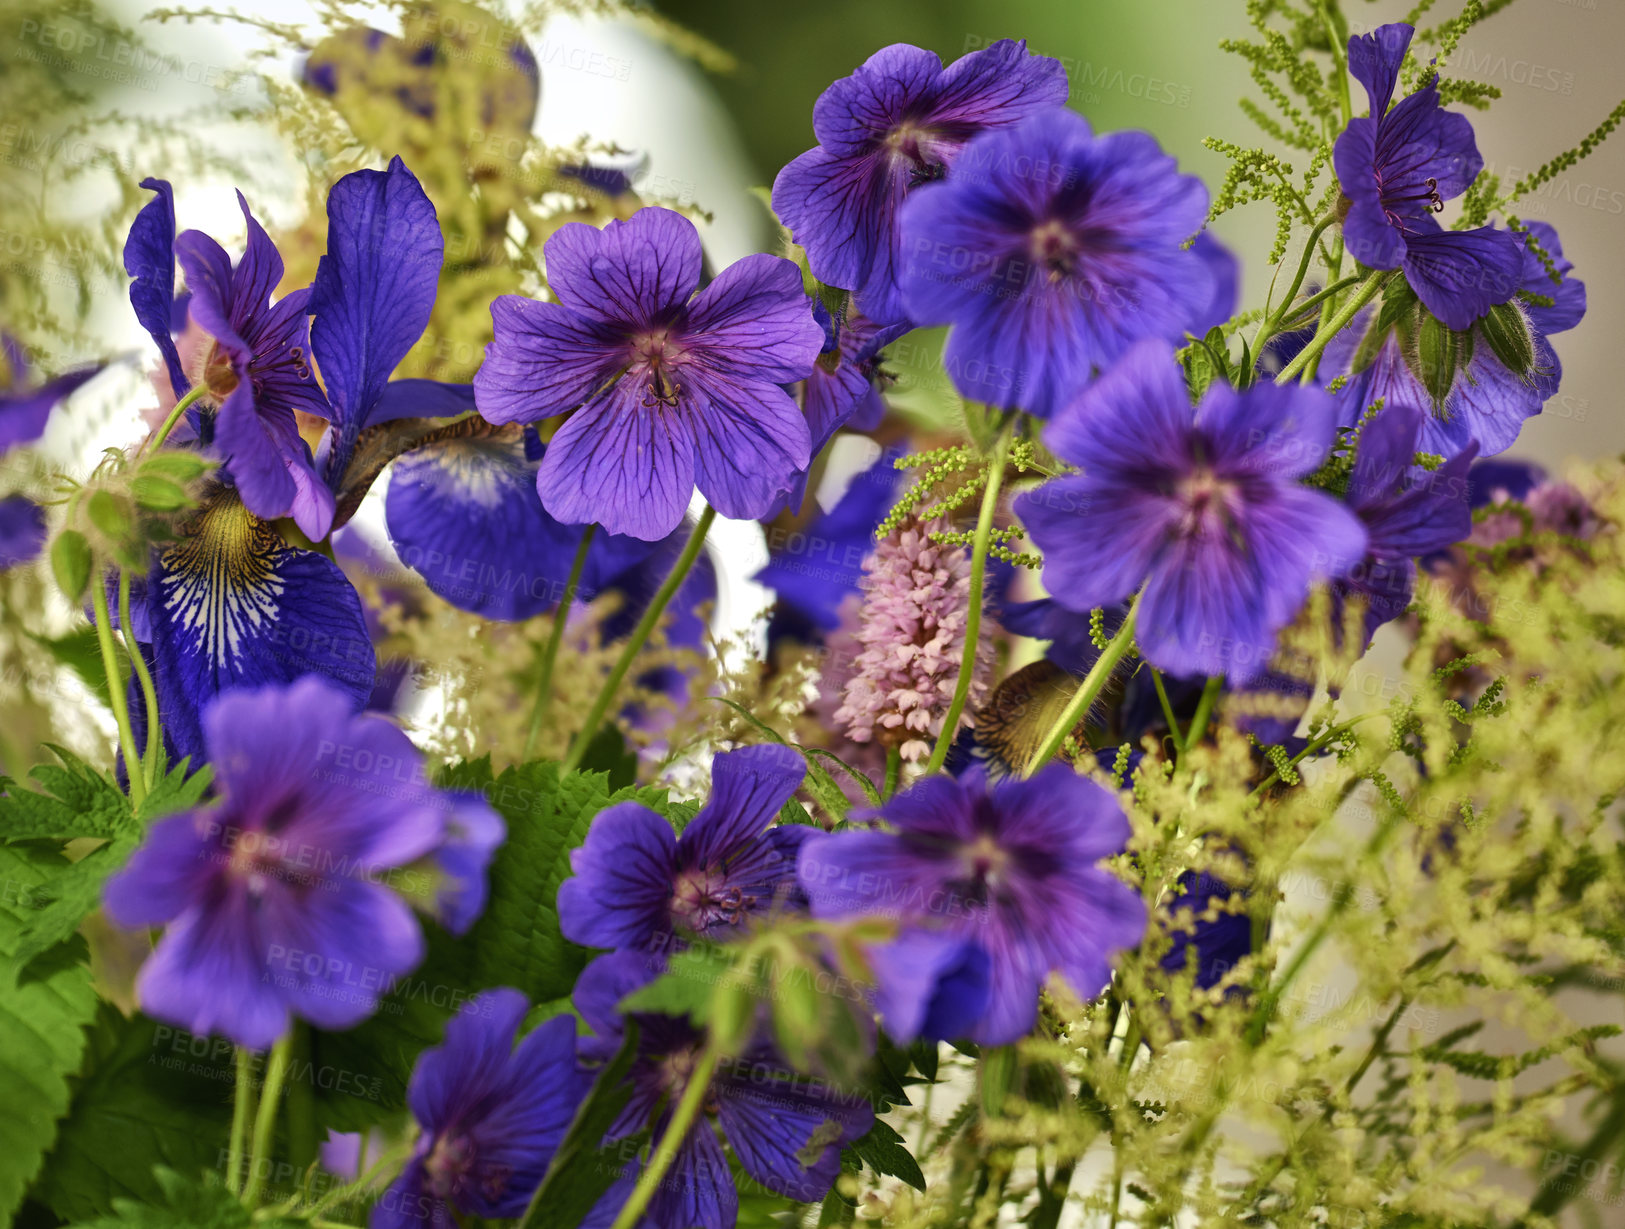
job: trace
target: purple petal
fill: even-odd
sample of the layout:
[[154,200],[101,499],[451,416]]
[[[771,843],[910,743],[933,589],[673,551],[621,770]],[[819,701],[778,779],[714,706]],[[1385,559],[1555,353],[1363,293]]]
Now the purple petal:
[[741,382],[787,384],[807,377],[824,344],[824,333],[813,317],[811,303],[803,291],[800,273],[791,261],[764,254],[753,254],[728,267],[692,301],[684,334],[684,343],[708,371]]
[[585,842],[571,854],[573,876],[561,885],[557,899],[560,927],[567,939],[587,947],[632,948],[670,930],[670,908],[677,866],[676,840],[668,820],[638,803],[625,802],[609,807],[594,818]]
[[967,1036],[988,1008],[990,966],[984,949],[958,935],[912,927],[900,933],[896,940],[866,953],[875,975],[875,1006],[889,1037],[906,1044],[921,1036],[933,1040],[952,1040]]
[[623,378],[610,390],[575,413],[551,439],[538,474],[538,492],[549,515],[566,524],[598,523],[611,534],[626,534],[649,542],[662,538],[680,524],[694,486],[696,464],[694,443],[685,416],[662,404],[652,407],[642,405],[645,390],[639,381]]
[[226,397],[215,416],[215,438],[245,506],[257,516],[269,521],[290,514],[305,534],[315,542],[327,537],[337,507],[332,493],[316,473],[292,410],[283,404],[256,404],[251,382],[245,381]]
[[25,496],[16,495],[0,498],[0,572],[29,562],[38,556],[44,545],[46,530],[44,510]]
[[450,795],[453,801],[445,823],[446,836],[433,855],[436,866],[444,881],[437,894],[434,911],[443,926],[453,934],[465,934],[483,912],[487,897],[487,870],[496,850],[506,838],[506,827],[500,816],[479,795]]
[[695,483],[712,506],[725,517],[752,520],[765,515],[810,461],[810,438],[806,420],[789,395],[776,385],[743,381],[690,366],[683,369],[688,381],[682,412],[691,431]]
[[457,1125],[483,1097],[502,1088],[502,1075],[509,1062],[518,1029],[529,1007],[523,994],[507,987],[486,991],[464,1005],[447,1023],[443,1044],[423,1051],[414,1068],[407,1092],[407,1103],[417,1124],[432,1132]]
[[221,342],[234,357],[246,362],[249,351],[248,345],[238,333],[232,317],[233,279],[230,257],[215,240],[200,231],[189,230],[176,237],[173,247],[175,256],[183,269],[190,298],[188,308],[191,317],[211,336]]
[[247,235],[245,250],[234,272],[228,310],[229,319],[235,332],[242,334],[254,317],[269,305],[271,297],[284,276],[284,265],[279,253],[262,226],[253,216],[241,191],[236,194],[245,220]]
[[1166,543],[1179,515],[1174,501],[1148,496],[1135,485],[1098,482],[1082,476],[1068,476],[1047,482],[1017,498],[1013,508],[1044,557],[1043,584],[1058,603],[1081,613],[1128,599],[1141,586]]
[[630,360],[625,335],[591,318],[586,318],[556,304],[538,302],[513,295],[503,295],[491,304],[495,338],[487,348],[485,360],[472,385],[481,415],[492,423],[531,422],[569,411],[583,403]]
[[198,1035],[220,1034],[249,1049],[267,1049],[288,1029],[289,1013],[281,992],[269,977],[255,919],[243,903],[224,909],[206,911],[194,905],[170,924],[137,978],[137,993],[142,1009],[151,1016],[181,1026]]
[[1351,120],[1334,145],[1333,160],[1340,186],[1352,203],[1341,227],[1346,251],[1360,264],[1373,269],[1397,268],[1404,253],[1404,236],[1383,208],[1378,177],[1376,144],[1379,130],[1376,120],[1356,118]]
[[1404,267],[1406,279],[1428,310],[1452,330],[1464,331],[1496,305],[1508,301],[1518,289],[1522,262],[1521,244],[1508,233],[1487,226],[1470,231],[1444,231],[1407,237]]
[[473,384],[457,384],[425,379],[405,378],[391,381],[385,385],[368,418],[372,425],[404,418],[439,418],[459,416],[476,408]]
[[683,305],[699,284],[703,254],[697,230],[691,221],[670,209],[651,207],[638,210],[630,219],[610,221],[602,230],[582,223],[567,223],[549,238],[544,249],[549,286],[561,305],[590,320],[633,329],[660,327],[668,323],[672,312]]
[[402,562],[422,576],[434,592],[458,608],[501,621],[520,621],[554,608],[562,596],[581,531],[560,524],[545,512],[537,492],[538,462],[527,460],[523,439],[468,435],[410,451],[394,463],[384,505],[389,538]]
[[738,1217],[738,1194],[729,1165],[710,1123],[703,1119],[691,1128],[679,1146],[674,1160],[649,1206],[647,1221],[660,1226],[683,1226],[687,1229],[732,1229]]
[[[720,1067],[713,1085],[719,1120],[730,1145],[746,1173],[768,1189],[801,1202],[815,1202],[827,1194],[839,1172],[842,1146],[867,1132],[874,1122],[873,1108],[862,1093],[844,1091],[825,1081],[812,1081],[785,1068],[771,1051],[759,1047]],[[815,1136],[822,1144],[807,1162]]]
[[164,358],[172,390],[178,400],[190,387],[171,331],[175,284],[175,260],[174,249],[176,226],[172,188],[167,181],[148,177],[139,185],[158,194],[140,210],[132,224],[123,254],[125,272],[134,279],[129,289],[129,296],[136,318],[152,337]]
[[219,869],[214,856],[218,820],[205,810],[167,817],[152,826],[123,869],[107,881],[103,896],[110,917],[122,928],[160,927],[203,900]]
[[1057,414],[1044,433],[1044,442],[1060,456],[1090,472],[1106,469],[1141,468],[1147,459],[1175,469],[1187,465],[1189,454],[1184,441],[1191,431],[1193,416],[1186,381],[1170,344],[1149,340],[1135,344],[1094,383],[1082,391]]
[[1366,87],[1372,119],[1380,119],[1389,106],[1406,52],[1414,34],[1414,27],[1404,23],[1391,23],[1379,27],[1370,34],[1349,37],[1347,52],[1348,73]]
[[1205,438],[1214,467],[1221,473],[1240,473],[1281,479],[1301,478],[1317,470],[1329,454],[1336,435],[1337,406],[1327,394],[1315,386],[1257,383],[1241,394],[1222,381],[1211,386],[1197,410],[1196,421]]
[[443,259],[443,240],[433,205],[399,157],[393,158],[386,172],[363,170],[344,176],[329,190],[327,251],[320,261],[308,306],[315,319],[309,337],[323,374],[337,437],[329,461],[329,474],[342,474],[360,430],[365,428],[390,376],[428,325]]
[[[0,455],[19,445],[31,442],[43,434],[52,411],[58,404],[104,369],[97,365],[68,373],[46,382],[30,392],[16,393],[0,393]],[[17,378],[18,372],[14,368],[13,379]]]
[[801,755],[783,744],[761,744],[715,755],[712,762],[712,791],[707,803],[686,827],[677,848],[683,866],[700,867],[720,865],[739,851],[740,847],[760,837],[777,817],[781,807],[793,796],[805,777],[807,767]]

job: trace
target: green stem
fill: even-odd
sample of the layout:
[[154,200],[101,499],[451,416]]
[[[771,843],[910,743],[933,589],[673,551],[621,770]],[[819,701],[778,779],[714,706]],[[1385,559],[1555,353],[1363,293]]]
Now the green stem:
[[1294,308],[1293,302],[1307,275],[1320,235],[1335,222],[1336,218],[1328,217],[1316,223],[1309,235],[1293,280],[1285,294],[1281,306],[1266,319],[1255,338],[1252,349],[1254,356],[1259,353],[1263,345],[1277,330],[1284,319],[1290,314],[1295,314],[1303,308]]
[[1338,87],[1343,126],[1346,127],[1353,114],[1351,94],[1344,47],[1339,31],[1325,0],[1317,0],[1316,7],[1326,34],[1335,69],[1335,76]]
[[111,616],[103,577],[93,573],[90,589],[96,618],[96,630],[102,661],[108,680],[109,698],[117,725],[120,746],[125,760],[132,803],[137,807],[144,801],[147,793],[140,757],[136,748],[121,671],[118,667],[117,657],[111,629]]
[[249,1170],[242,1198],[245,1205],[251,1210],[257,1208],[265,1174],[270,1169],[270,1152],[273,1146],[275,1126],[283,1088],[287,1075],[293,1035],[291,1031],[277,1041],[271,1051],[259,1104],[256,1113],[248,1164]]
[[121,633],[143,692],[147,724],[146,741],[142,762],[143,777],[149,789],[155,784],[161,732],[158,701],[153,680],[132,629],[130,602],[131,581],[129,571],[121,570],[119,579],[118,600]]
[[577,549],[563,594],[554,613],[549,637],[544,649],[536,698],[522,757],[524,761],[530,760],[551,699],[551,680],[558,652],[596,528],[596,524],[587,524]]
[[1314,309],[1322,307],[1327,300],[1334,298],[1344,291],[1359,285],[1362,280],[1361,276],[1356,274],[1339,279],[1322,290],[1294,305],[1280,319],[1277,327],[1284,327]]
[[254,1095],[253,1076],[253,1051],[239,1045],[235,1050],[236,1064],[236,1083],[228,1150],[226,1184],[229,1191],[235,1195],[242,1190],[242,1165],[248,1125],[253,1108]]
[[894,794],[900,779],[901,765],[901,753],[899,747],[889,747],[887,751],[887,758],[884,782],[882,792],[882,801],[887,800]]
[[181,397],[155,435],[148,441],[143,450],[157,451],[161,447],[185,413],[206,391],[205,385],[198,384]]
[[969,598],[960,668],[953,697],[924,773],[930,775],[939,771],[954,740],[973,680],[979,643],[986,563],[992,532],[994,515],[1002,482],[1009,435],[1001,433],[989,458],[989,468],[973,543]]
[[1167,722],[1177,755],[1184,755],[1185,745],[1178,721],[1175,715],[1160,671],[1150,667],[1154,685],[1165,720]]
[[1062,713],[1048,732],[1023,774],[1029,776],[1053,757],[1103,689],[1117,663],[1123,658],[1131,646],[1140,598],[1137,594],[1117,633],[1106,646]]
[[1303,372],[1312,360],[1316,360],[1329,342],[1351,321],[1358,312],[1378,294],[1392,275],[1391,271],[1375,270],[1366,277],[1355,294],[1328,319],[1323,319],[1314,336],[1303,349],[1282,370],[1276,377],[1276,384],[1286,384]]
[[1185,739],[1185,747],[1188,749],[1196,746],[1204,735],[1210,720],[1217,696],[1223,684],[1223,675],[1215,675],[1208,678],[1194,714],[1190,728]]
[[681,1098],[661,1138],[631,1194],[612,1224],[611,1229],[629,1229],[638,1224],[669,1169],[682,1143],[693,1126],[708,1093],[712,1079],[721,1057],[721,1048],[713,1040],[705,1046],[689,1076]]
[[699,555],[716,513],[708,505],[699,518],[673,568],[634,629],[592,706],[585,722],[572,744],[560,770],[561,777],[578,768],[633,662]]
[[[295,1079],[286,1089],[286,1124],[287,1158],[296,1170],[304,1170],[318,1159],[317,1122],[314,1079]],[[310,1025],[296,1020],[292,1026],[293,1043],[291,1057],[301,1070],[313,1072]]]

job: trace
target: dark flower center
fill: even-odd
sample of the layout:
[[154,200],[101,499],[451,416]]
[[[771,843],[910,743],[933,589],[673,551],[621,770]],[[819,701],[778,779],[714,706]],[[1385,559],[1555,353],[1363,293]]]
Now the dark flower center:
[[1381,203],[1391,224],[1401,226],[1404,218],[1411,214],[1412,210],[1404,207],[1413,202],[1425,202],[1428,210],[1435,213],[1443,211],[1444,203],[1439,191],[1436,177],[1428,177],[1420,190],[1390,193],[1383,184],[1380,169],[1377,178]]
[[682,357],[681,349],[665,331],[638,335],[633,340],[633,350],[647,377],[647,387],[640,404],[645,408],[653,409],[660,405],[676,407],[682,394],[682,385],[673,377]]
[[209,396],[218,403],[222,401],[238,387],[239,379],[232,357],[218,341],[213,341],[206,353],[199,382],[203,384]]
[[[683,1046],[668,1053],[656,1060],[655,1066],[658,1080],[662,1088],[676,1094],[687,1087],[699,1056],[700,1046]],[[714,1116],[718,1109],[718,1101],[713,1088],[709,1088],[701,1110],[708,1115]]]
[[437,1137],[429,1154],[424,1161],[428,1190],[438,1199],[449,1200],[462,1185],[473,1167],[475,1159],[475,1147],[467,1136],[442,1135]]
[[1210,469],[1201,466],[1180,480],[1176,488],[1175,499],[1183,506],[1184,514],[1180,528],[1184,536],[1195,536],[1228,520],[1230,515],[1230,501],[1234,491],[1234,485],[1222,479]]
[[743,888],[728,882],[720,869],[707,867],[681,872],[677,877],[670,903],[670,911],[674,923],[691,932],[701,933],[717,925],[735,926],[741,923],[757,902],[755,897],[746,893]]
[[227,859],[227,875],[244,884],[250,893],[257,896],[263,893],[272,881],[281,878],[284,866],[281,850],[282,842],[270,833],[256,829],[244,829],[236,832]]
[[1043,268],[1052,284],[1074,273],[1079,247],[1076,237],[1067,226],[1058,219],[1049,219],[1036,227],[1029,233],[1029,251],[1034,264]]

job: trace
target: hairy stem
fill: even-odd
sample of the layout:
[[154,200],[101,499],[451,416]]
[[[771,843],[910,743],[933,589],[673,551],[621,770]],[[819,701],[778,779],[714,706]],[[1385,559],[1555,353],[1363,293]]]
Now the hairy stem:
[[251,1210],[258,1206],[265,1175],[270,1167],[270,1156],[281,1097],[288,1070],[293,1035],[291,1030],[276,1042],[271,1051],[259,1104],[256,1111],[252,1141],[248,1162],[249,1169],[242,1197],[244,1203]]
[[631,1194],[614,1221],[611,1229],[629,1229],[638,1224],[669,1169],[682,1143],[693,1126],[708,1092],[712,1077],[721,1058],[721,1049],[713,1039],[704,1047],[689,1076],[682,1095],[661,1138]]
[[708,505],[699,518],[672,570],[657,592],[633,631],[592,706],[561,767],[561,776],[578,768],[633,662],[699,555],[716,513]]
[[163,444],[186,412],[206,391],[204,386],[200,384],[195,386],[179,399],[160,428],[150,439],[142,451],[157,451]]
[[1391,271],[1377,270],[1370,273],[1353,296],[1328,319],[1324,318],[1315,335],[1298,355],[1282,369],[1276,378],[1276,384],[1286,384],[1298,377],[1312,360],[1316,360],[1329,342],[1351,321],[1358,312],[1378,294],[1392,275]]
[[576,552],[563,594],[554,613],[549,636],[543,652],[537,694],[522,757],[527,762],[531,757],[551,700],[551,680],[558,652],[596,528],[596,524],[587,524]]
[[145,746],[141,765],[143,777],[149,789],[155,784],[161,731],[158,701],[152,677],[133,632],[130,608],[130,594],[131,584],[129,572],[121,570],[119,579],[118,602],[121,633],[143,693],[147,725]]
[[141,758],[137,751],[130,719],[126,695],[111,629],[111,615],[102,576],[93,575],[90,587],[95,617],[97,637],[104,669],[107,676],[110,702],[117,725],[120,748],[125,759],[131,802],[138,807],[145,800],[147,789],[143,774]]
[[253,1051],[239,1045],[236,1049],[236,1082],[228,1149],[226,1184],[229,1191],[235,1195],[242,1190],[242,1164],[249,1120],[253,1111],[254,1092],[253,1081]]
[[1103,650],[1060,716],[1048,732],[1031,761],[1026,766],[1023,775],[1030,776],[1053,757],[1103,689],[1116,665],[1129,650],[1132,643],[1139,599],[1137,595],[1117,633]]
[[989,459],[989,468],[972,548],[972,565],[963,652],[954,694],[925,771],[929,775],[939,771],[954,740],[973,680],[979,641],[987,558],[1009,442],[1008,433],[1001,433]]

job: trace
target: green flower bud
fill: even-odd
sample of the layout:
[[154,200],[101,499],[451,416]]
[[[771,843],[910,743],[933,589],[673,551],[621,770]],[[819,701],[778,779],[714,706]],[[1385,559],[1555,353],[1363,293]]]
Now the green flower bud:
[[92,568],[92,554],[90,546],[84,535],[76,530],[66,529],[56,537],[51,550],[51,567],[57,583],[70,602],[76,605],[81,601],[88,587]]
[[87,500],[87,510],[91,521],[97,529],[114,541],[121,541],[134,529],[134,519],[127,500],[106,490],[95,490]]
[[137,475],[131,482],[131,493],[139,507],[152,511],[165,512],[174,511],[189,507],[195,502],[184,487],[166,477],[143,472]]
[[1478,322],[1479,333],[1499,361],[1516,376],[1526,380],[1532,377],[1535,367],[1535,351],[1533,338],[1526,316],[1513,301],[1492,307],[1489,313]]

